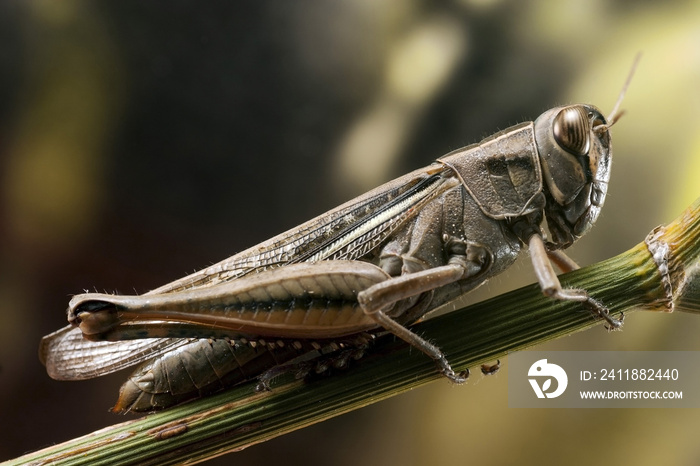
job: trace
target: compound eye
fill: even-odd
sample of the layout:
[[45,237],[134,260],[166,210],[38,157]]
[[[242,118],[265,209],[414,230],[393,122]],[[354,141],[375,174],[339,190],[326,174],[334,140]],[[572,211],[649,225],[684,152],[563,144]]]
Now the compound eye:
[[562,109],[554,119],[553,128],[553,135],[558,144],[563,148],[573,154],[582,156],[588,153],[590,144],[590,126],[588,112],[584,107],[576,105]]

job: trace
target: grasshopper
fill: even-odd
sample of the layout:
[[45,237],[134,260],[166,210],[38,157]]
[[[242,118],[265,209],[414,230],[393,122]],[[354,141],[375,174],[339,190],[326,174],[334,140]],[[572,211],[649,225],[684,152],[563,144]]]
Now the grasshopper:
[[609,315],[607,308],[582,289],[563,289],[550,262],[567,272],[578,267],[562,251],[589,230],[598,217],[607,192],[612,154],[610,128],[619,117],[618,108],[634,71],[634,66],[608,119],[593,105],[581,104],[551,108],[536,119],[494,134],[479,143],[453,151],[429,165],[387,183],[301,225],[202,270],[141,295],[77,294],[68,305],[68,326],[43,338],[39,352],[50,376],[61,380],[84,379],[102,375],[139,363],[143,363],[122,387],[114,412],[155,411],[258,376],[264,389],[275,375],[291,368],[341,366],[360,357],[376,334],[390,332],[431,357],[442,374],[455,383],[465,382],[468,372],[456,373],[441,350],[406,327],[437,307],[467,293],[512,265],[525,245],[543,293],[555,299],[579,302],[610,328],[618,328],[623,323]]

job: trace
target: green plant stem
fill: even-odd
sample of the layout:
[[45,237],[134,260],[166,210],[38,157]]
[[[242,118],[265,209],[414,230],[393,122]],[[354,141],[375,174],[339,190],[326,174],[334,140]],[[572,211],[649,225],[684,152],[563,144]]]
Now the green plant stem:
[[[432,361],[419,352],[392,337],[378,340],[371,354],[346,371],[315,381],[282,381],[269,392],[255,393],[253,381],[215,396],[205,398],[152,415],[115,425],[76,439],[12,460],[8,464],[102,465],[137,464],[176,464],[201,461],[254,444],[378,401],[440,378]],[[597,299],[608,305],[612,315],[617,316],[638,309],[669,310],[675,305],[680,310],[699,313],[700,199],[673,223],[651,233],[646,241],[615,257],[560,277],[563,285],[586,289]],[[554,301],[543,296],[537,285],[532,285],[415,325],[413,329],[442,348],[455,369],[464,369],[601,323],[575,303]]]

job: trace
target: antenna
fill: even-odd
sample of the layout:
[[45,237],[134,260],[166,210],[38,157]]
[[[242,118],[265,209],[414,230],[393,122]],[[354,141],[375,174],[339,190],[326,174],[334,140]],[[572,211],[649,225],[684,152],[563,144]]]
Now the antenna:
[[621,90],[613,109],[607,119],[607,124],[595,126],[592,130],[599,132],[607,130],[616,123],[625,112],[624,110],[618,110],[625,96],[627,90],[635,73],[637,67],[643,53],[638,52],[635,57],[629,73],[625,82]]

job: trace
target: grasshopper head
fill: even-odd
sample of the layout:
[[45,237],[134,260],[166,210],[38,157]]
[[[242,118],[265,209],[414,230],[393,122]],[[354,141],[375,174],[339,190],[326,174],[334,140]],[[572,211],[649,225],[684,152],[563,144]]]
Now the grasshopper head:
[[587,231],[597,219],[605,198],[610,174],[610,167],[612,151],[609,130],[610,125],[595,106],[579,104],[550,109],[539,117],[535,122],[535,131],[547,200],[545,211],[547,222],[552,238],[552,246],[559,248],[567,247]]

